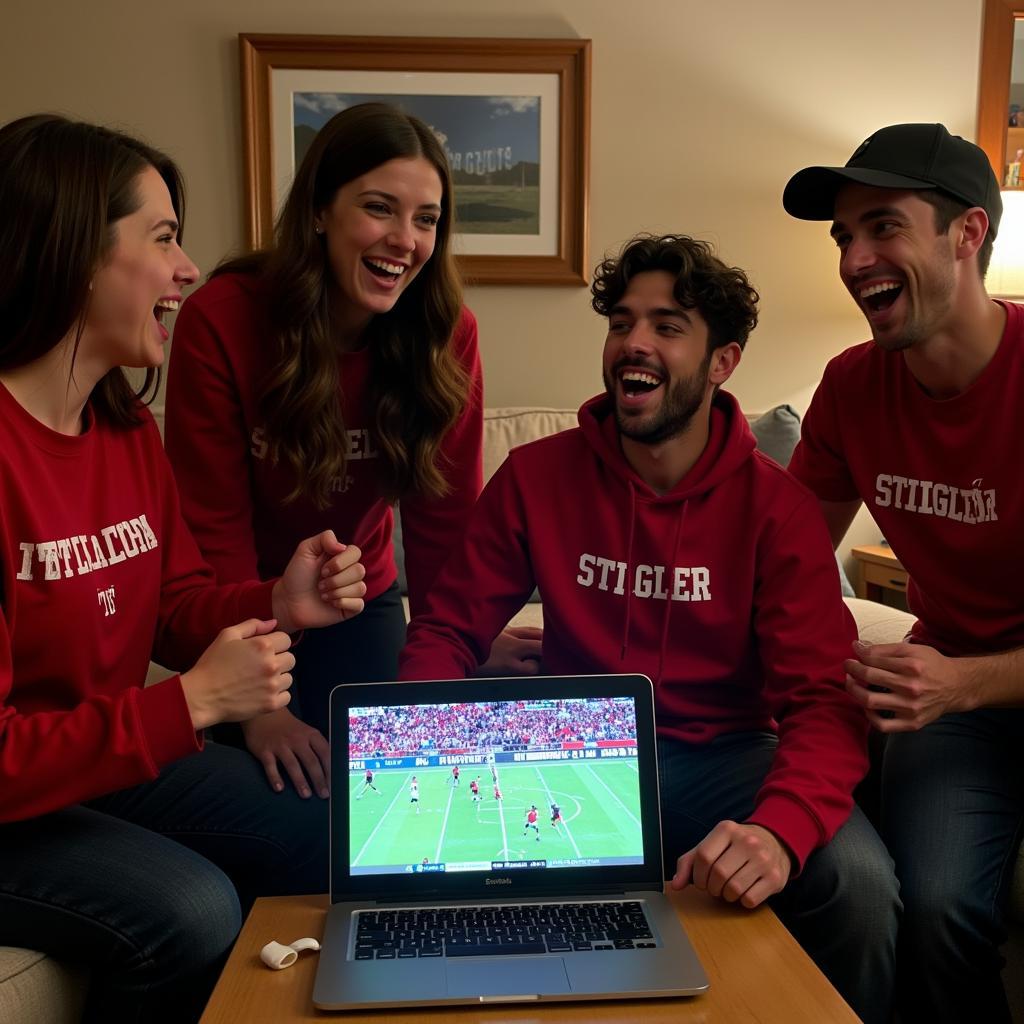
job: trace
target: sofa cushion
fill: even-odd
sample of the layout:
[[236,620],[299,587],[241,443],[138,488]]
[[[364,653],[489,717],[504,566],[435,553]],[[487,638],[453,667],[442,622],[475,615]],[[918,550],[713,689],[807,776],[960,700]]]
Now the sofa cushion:
[[913,615],[900,609],[864,599],[851,597],[846,599],[846,603],[855,619],[859,638],[865,643],[874,644],[900,643],[909,632],[915,620]]
[[483,475],[485,483],[505,459],[511,448],[575,427],[578,423],[577,410],[536,407],[497,407],[484,410]]
[[85,970],[69,967],[39,952],[13,947],[0,946],[0,1020],[7,1024],[72,1024],[80,1020],[88,983],[88,975]]

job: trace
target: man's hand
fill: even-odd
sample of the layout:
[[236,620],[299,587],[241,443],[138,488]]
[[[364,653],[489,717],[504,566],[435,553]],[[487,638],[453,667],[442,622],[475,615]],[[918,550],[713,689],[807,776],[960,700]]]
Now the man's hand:
[[357,546],[341,544],[331,529],[300,543],[273,590],[272,598],[274,614],[283,629],[292,632],[302,629],[331,625],[352,617],[363,610],[366,587],[363,581],[365,570],[360,562],[361,552]]
[[540,667],[543,630],[537,627],[508,627],[494,639],[487,661],[477,669],[476,676],[493,676],[536,675]]
[[959,669],[958,662],[925,645],[906,643],[870,645],[856,641],[853,645],[856,658],[845,661],[847,691],[863,708],[873,726],[881,732],[915,731],[950,712],[969,710],[975,706],[966,677]]
[[739,902],[747,908],[753,908],[784,888],[790,876],[792,865],[790,854],[781,842],[770,830],[756,824],[742,824],[727,820],[720,823],[696,846],[678,859],[676,872],[670,883],[673,889],[681,890],[690,884],[728,902]]
[[262,764],[272,789],[277,793],[285,789],[279,766],[283,768],[299,795],[305,799],[311,796],[311,786],[323,800],[329,797],[330,748],[328,742],[320,732],[294,716],[287,708],[251,719],[241,724],[248,749]]
[[246,720],[254,716],[283,708],[290,701],[291,671],[296,661],[289,651],[291,640],[287,633],[275,630],[276,620],[251,619],[221,631],[213,642],[202,654],[194,667],[180,677],[193,726],[197,731],[221,722]]

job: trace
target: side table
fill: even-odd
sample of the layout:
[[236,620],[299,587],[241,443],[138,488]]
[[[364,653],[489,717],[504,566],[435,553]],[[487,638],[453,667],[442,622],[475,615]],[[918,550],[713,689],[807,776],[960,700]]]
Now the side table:
[[[906,610],[905,596],[907,588],[908,574],[888,545],[864,545],[852,547],[851,553],[860,565],[855,584],[856,596],[881,603],[888,603]],[[886,598],[894,596],[896,600],[887,602]]]

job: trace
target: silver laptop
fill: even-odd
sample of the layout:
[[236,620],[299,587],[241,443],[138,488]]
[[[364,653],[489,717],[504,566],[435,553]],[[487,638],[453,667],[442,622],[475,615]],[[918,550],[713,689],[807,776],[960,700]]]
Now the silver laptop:
[[664,892],[652,684],[644,675],[611,675],[399,683],[338,686],[331,695],[331,901],[313,995],[317,1008],[335,1010],[431,1005],[682,996],[706,991],[708,980]]

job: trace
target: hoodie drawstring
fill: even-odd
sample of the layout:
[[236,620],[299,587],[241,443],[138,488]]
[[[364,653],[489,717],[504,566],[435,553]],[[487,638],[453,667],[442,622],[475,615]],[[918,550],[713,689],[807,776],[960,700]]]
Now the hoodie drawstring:
[[628,644],[628,639],[631,617],[631,602],[633,589],[631,572],[633,548],[637,515],[636,504],[636,489],[632,480],[627,480],[630,497],[630,520],[628,536],[626,566],[627,578],[625,612],[621,648],[620,660],[625,660]]
[[[661,640],[659,651],[658,672],[655,682],[660,684],[663,674],[669,624],[671,612],[672,602],[670,597],[666,602],[663,617]],[[688,507],[688,500],[684,500],[677,522],[671,560],[666,567],[666,571],[674,572],[678,561],[678,553],[683,525]]]
[[[625,611],[621,647],[620,660],[625,660],[627,651],[631,618],[631,605],[634,587],[633,554],[637,516],[637,492],[633,481],[627,481],[630,495],[630,516],[627,546],[626,566],[627,578]],[[660,682],[663,675],[672,602],[667,598],[663,615],[656,684]],[[684,500],[677,521],[672,550],[672,555],[665,570],[673,573],[677,561],[683,527],[688,507],[688,500]]]

